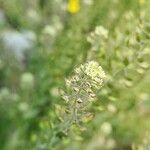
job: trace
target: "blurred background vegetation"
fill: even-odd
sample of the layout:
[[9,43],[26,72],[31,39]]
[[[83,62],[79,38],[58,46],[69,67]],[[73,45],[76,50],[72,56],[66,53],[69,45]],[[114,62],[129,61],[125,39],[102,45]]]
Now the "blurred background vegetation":
[[[0,150],[61,150],[59,149],[69,150],[150,150],[150,69],[150,16],[150,0],[42,0],[0,0]],[[58,125],[63,123],[60,113],[65,106],[65,104],[59,93],[60,89],[64,89],[64,79],[69,76],[76,66],[88,60],[93,60],[98,62],[103,68],[106,73],[107,80],[104,86],[97,94],[97,99],[89,109],[94,113],[94,118],[86,117],[80,126],[73,125],[67,134],[60,130]],[[100,33],[97,34],[96,27],[100,27]]]

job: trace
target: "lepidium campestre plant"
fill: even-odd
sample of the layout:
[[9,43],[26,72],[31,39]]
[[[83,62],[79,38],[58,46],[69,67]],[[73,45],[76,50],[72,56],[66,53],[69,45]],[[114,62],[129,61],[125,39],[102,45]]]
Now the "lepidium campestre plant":
[[62,97],[65,101],[67,105],[66,111],[67,113],[66,118],[64,118],[64,122],[68,124],[67,125],[69,128],[72,124],[76,123],[75,124],[79,125],[79,123],[83,121],[83,119],[90,115],[89,111],[88,113],[88,108],[92,102],[96,99],[96,92],[103,86],[105,78],[106,78],[105,73],[102,68],[97,62],[93,61],[89,61],[84,64],[82,64],[74,70],[74,72],[70,77],[65,80],[66,86],[66,90],[62,93]]
[[51,142],[46,143],[47,147],[52,147],[56,146],[60,139],[61,138],[71,134],[78,129],[81,130],[85,128],[82,128],[81,124],[91,120],[93,117],[93,113],[89,112],[90,107],[89,107],[92,103],[92,102],[96,100],[96,93],[100,90],[104,83],[106,76],[104,71],[100,65],[95,61],[89,61],[83,64],[82,64],[76,68],[75,68],[73,73],[66,79],[65,78],[65,83],[66,87],[65,90],[60,92],[60,93],[62,97],[65,101],[65,107],[59,105],[55,105],[56,107],[55,111],[57,116],[61,121],[57,126],[53,127],[50,134],[52,138],[51,137]]

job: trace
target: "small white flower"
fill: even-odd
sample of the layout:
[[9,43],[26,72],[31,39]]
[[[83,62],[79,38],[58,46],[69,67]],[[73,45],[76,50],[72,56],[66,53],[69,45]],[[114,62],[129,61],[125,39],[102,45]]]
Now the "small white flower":
[[112,104],[108,104],[107,108],[109,112],[115,113],[117,110],[116,106]]
[[69,97],[65,95],[61,97],[67,102],[69,102]]
[[110,123],[109,122],[105,122],[101,125],[101,129],[102,133],[106,134],[104,135],[109,135],[112,131],[112,127]]
[[50,91],[50,94],[51,92],[52,96],[57,96],[55,97],[59,96],[59,89],[57,87],[53,87]]
[[97,26],[95,30],[95,33],[98,35],[100,35],[105,38],[108,38],[108,30],[106,29],[102,26]]
[[18,109],[23,112],[27,112],[29,108],[29,105],[27,103],[23,102],[18,105]]
[[34,77],[32,73],[28,72],[24,73],[21,77],[20,85],[22,89],[27,90],[28,89],[32,89],[34,85]]
[[0,100],[9,99],[11,94],[8,88],[7,87],[3,87],[0,91]]
[[66,86],[69,87],[71,86],[71,81],[69,79],[65,79]]
[[55,27],[48,25],[46,25],[43,30],[44,35],[45,34],[48,34],[52,36],[53,37],[57,36],[56,35],[56,31],[57,32],[55,28]]

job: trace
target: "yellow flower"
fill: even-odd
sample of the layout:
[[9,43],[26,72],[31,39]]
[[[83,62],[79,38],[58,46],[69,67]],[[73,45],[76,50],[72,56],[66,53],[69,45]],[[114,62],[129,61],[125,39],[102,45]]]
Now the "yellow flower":
[[145,0],[139,0],[139,4],[142,5],[146,4],[145,3]]
[[79,13],[80,7],[79,0],[69,0],[68,7],[68,11],[73,14],[77,13],[78,11]]

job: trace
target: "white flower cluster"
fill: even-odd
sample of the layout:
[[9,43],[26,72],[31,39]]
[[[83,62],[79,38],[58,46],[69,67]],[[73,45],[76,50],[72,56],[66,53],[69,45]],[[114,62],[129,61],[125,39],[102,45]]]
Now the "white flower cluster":
[[100,42],[102,42],[108,38],[108,30],[106,29],[102,26],[97,26],[94,31],[90,33],[90,34],[87,38],[87,40],[90,44],[91,42],[92,48],[93,50],[97,50],[100,46],[102,43]]
[[105,78],[105,73],[102,68],[97,62],[93,61],[90,62],[85,64],[85,74],[90,77],[91,77],[93,84],[94,82],[95,87],[97,87],[102,86],[104,78]]
[[[84,99],[86,100],[93,100],[91,99],[95,98],[95,90],[97,90],[101,88],[103,84],[105,77],[105,73],[102,68],[98,63],[94,61],[89,61],[91,62],[88,62],[83,65],[81,65],[75,69],[74,75],[72,76],[68,79],[66,79],[66,85],[68,90],[70,90],[71,98],[72,96],[72,94],[77,97],[77,101],[81,103],[82,101],[83,103]],[[70,96],[69,94],[69,96],[65,96],[64,99],[68,101]]]
[[105,38],[108,38],[108,30],[106,29],[102,26],[97,26],[95,29],[95,34],[100,35]]
[[62,93],[62,97],[67,103],[68,108],[67,108],[66,112],[70,114],[71,122],[75,122],[76,123],[79,121],[83,121],[83,119],[86,115],[87,111],[86,113],[87,108],[90,103],[90,102],[94,100],[96,96],[95,92],[102,87],[105,77],[105,73],[102,68],[97,62],[93,61],[90,61],[86,63],[82,65],[81,65],[75,69],[74,73],[70,78],[66,79],[66,92]]

